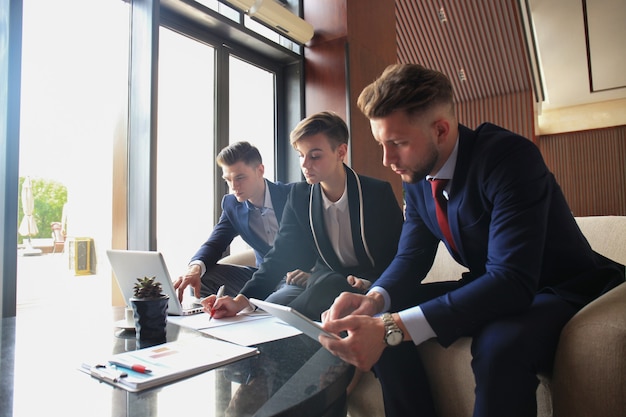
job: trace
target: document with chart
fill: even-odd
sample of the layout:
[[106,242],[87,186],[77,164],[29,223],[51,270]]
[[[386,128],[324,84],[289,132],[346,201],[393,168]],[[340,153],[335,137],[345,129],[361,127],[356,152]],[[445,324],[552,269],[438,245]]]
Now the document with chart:
[[206,337],[196,337],[184,340],[171,342],[133,351],[129,351],[103,358],[101,362],[84,362],[79,369],[95,378],[132,392],[139,391],[164,384],[222,366],[259,353],[256,348],[238,345],[220,340],[211,339]]

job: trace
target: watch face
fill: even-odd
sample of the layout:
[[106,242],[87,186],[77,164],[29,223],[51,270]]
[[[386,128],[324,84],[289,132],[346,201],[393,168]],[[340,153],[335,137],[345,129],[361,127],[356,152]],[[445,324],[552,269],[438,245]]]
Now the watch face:
[[401,331],[399,330],[392,330],[387,333],[387,334],[385,339],[387,344],[391,346],[396,346],[402,342],[403,336]]

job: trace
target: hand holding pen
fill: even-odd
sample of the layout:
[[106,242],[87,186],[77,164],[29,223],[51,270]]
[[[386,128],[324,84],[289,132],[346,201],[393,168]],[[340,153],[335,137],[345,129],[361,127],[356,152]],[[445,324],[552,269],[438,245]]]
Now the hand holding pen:
[[223,288],[220,288],[217,294],[209,296],[201,300],[205,312],[209,313],[211,318],[215,317],[216,319],[227,317],[231,317],[236,315],[250,305],[246,297],[240,294],[233,298],[224,294]]
[[213,305],[210,309],[210,317],[209,321],[212,320],[213,317],[216,310],[215,305],[217,302],[217,301],[219,298],[224,296],[225,288],[225,286],[223,285],[221,286],[220,286],[217,292],[215,301]]

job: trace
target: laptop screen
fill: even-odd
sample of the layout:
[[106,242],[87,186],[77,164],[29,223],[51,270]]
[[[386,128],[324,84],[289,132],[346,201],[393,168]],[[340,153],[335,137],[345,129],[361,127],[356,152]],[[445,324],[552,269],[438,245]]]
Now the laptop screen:
[[160,252],[154,251],[112,250],[107,250],[107,254],[117,281],[124,298],[127,306],[130,306],[129,299],[134,296],[133,288],[138,278],[156,276],[156,281],[160,282],[162,286],[164,294],[169,296],[168,309],[168,314],[173,315],[183,315],[202,312],[202,307],[188,300],[184,301],[185,309],[178,300],[178,297],[175,290],[163,256]]

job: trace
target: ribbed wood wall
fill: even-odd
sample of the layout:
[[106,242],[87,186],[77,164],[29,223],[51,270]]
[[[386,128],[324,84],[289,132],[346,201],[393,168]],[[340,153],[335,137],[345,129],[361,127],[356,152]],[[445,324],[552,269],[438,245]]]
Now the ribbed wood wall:
[[610,128],[553,135],[539,136],[538,143],[547,164],[554,173],[563,190],[571,209],[576,216],[607,215],[626,215],[626,125]]
[[457,110],[459,121],[470,128],[475,128],[480,124],[484,122],[489,122],[506,128],[525,137],[535,141],[534,132],[534,100],[531,91],[514,93],[503,96],[489,97],[483,99],[457,103]]
[[[413,62],[442,71],[449,76],[455,89],[459,121],[472,129],[486,121],[497,124],[535,141],[541,150],[550,169],[554,172],[575,215],[626,215],[626,126],[599,130],[534,137],[535,125],[534,102],[519,9],[519,2],[511,0],[395,0],[397,63]],[[320,49],[327,50],[317,42],[323,41],[332,44],[327,38],[337,31],[334,19],[345,14],[347,5],[359,6],[346,0],[314,0],[306,2],[306,17],[318,15],[315,24],[323,28],[309,48],[307,59],[313,63]],[[352,58],[348,69],[371,67],[373,63],[353,57],[367,56],[381,65],[387,62],[376,53],[363,52],[378,42],[369,40],[368,32],[358,34],[355,29],[348,41],[356,51],[351,53]],[[308,108],[311,103],[330,109],[328,86],[338,86],[336,97],[344,97],[347,86],[337,80],[325,82],[309,79],[307,83]],[[346,70],[341,40],[343,33],[336,35],[335,70],[340,75]],[[367,16],[361,26],[387,28],[388,24],[369,20]],[[379,165],[357,154],[355,160],[364,160],[369,167]],[[351,87],[360,92],[362,78]],[[370,2],[359,3],[365,11],[372,6]],[[319,62],[328,63],[329,57],[320,55]],[[361,48],[360,36],[370,41]],[[353,125],[360,116],[354,109],[354,115]],[[446,19],[443,23],[439,17],[443,10]],[[315,74],[312,68],[307,67],[307,74]],[[369,175],[376,176],[381,173],[371,173],[362,167]],[[462,68],[465,79],[460,78],[459,73]],[[318,95],[314,93],[313,88],[319,88]],[[352,98],[347,107],[352,108]]]
[[533,140],[540,148],[549,167],[554,173],[575,216],[602,215],[626,215],[626,126],[613,128],[534,137],[535,125],[534,101],[518,2],[495,0],[396,0],[396,26],[399,63],[413,62],[442,71],[450,78],[455,89],[459,121],[472,129],[486,121],[497,124]]
[[526,56],[526,51],[517,1],[485,0],[396,0],[396,25],[398,49],[398,62],[403,63],[416,63],[439,70],[448,75],[454,87],[460,122],[472,128],[487,120],[534,140],[534,126],[533,97]]

